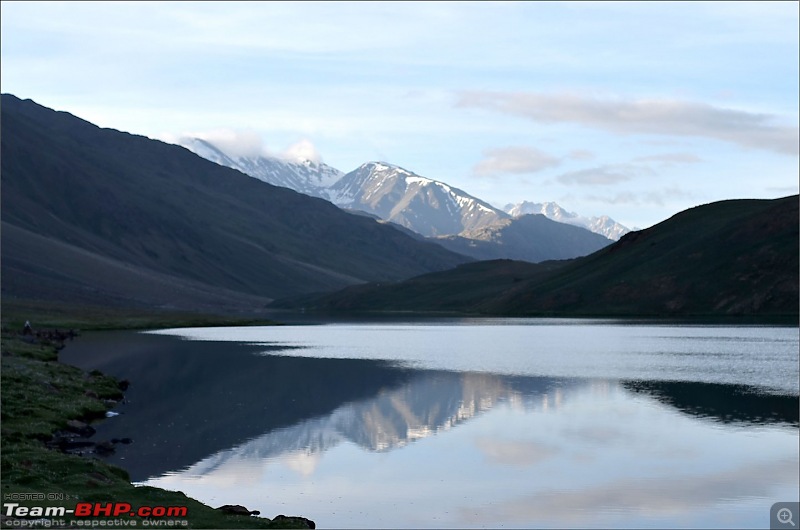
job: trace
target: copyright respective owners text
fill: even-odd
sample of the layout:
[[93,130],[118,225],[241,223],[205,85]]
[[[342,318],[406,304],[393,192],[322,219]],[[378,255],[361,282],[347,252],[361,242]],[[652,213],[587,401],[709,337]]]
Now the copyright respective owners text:
[[770,513],[770,529],[776,529],[789,530],[798,528],[798,515],[800,512],[800,502],[777,502],[771,506]]
[[114,502],[100,503],[78,502],[72,507],[68,507],[70,499],[49,499],[46,494],[42,497],[29,497],[36,494],[25,494],[26,498],[4,498],[2,513],[2,528],[62,528],[89,527],[93,528],[124,527],[188,527],[188,508],[184,506],[134,506],[126,502]]

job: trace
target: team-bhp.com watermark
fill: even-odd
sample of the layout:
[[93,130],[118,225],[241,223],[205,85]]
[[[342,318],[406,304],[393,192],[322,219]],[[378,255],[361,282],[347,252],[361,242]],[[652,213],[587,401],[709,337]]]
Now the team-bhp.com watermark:
[[83,527],[101,528],[112,527],[188,527],[188,510],[186,506],[143,506],[134,508],[131,504],[122,502],[97,503],[79,502],[73,510],[62,506],[25,506],[12,502],[4,502],[2,513],[4,517],[2,527],[7,528],[50,528]]

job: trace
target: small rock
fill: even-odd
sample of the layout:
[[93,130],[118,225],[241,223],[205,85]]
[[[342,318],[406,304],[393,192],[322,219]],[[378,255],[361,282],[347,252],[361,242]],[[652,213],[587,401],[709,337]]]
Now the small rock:
[[96,454],[103,455],[109,455],[114,453],[115,449],[113,443],[107,441],[96,443],[94,451]]
[[84,422],[77,420],[69,420],[66,427],[68,431],[78,434],[84,437],[90,437],[96,432],[94,428]]
[[256,515],[260,513],[256,511],[252,512],[244,506],[238,505],[224,505],[216,509],[221,511],[226,514],[233,515],[246,515],[244,516]]
[[288,526],[295,526],[296,523],[304,524],[307,528],[311,529],[315,529],[315,522],[306,518],[302,517],[292,516],[278,515],[271,520],[275,523],[282,523]]
[[46,444],[50,447],[55,448],[65,453],[76,454],[82,454],[90,450],[95,446],[94,442],[82,440],[77,440],[73,438],[65,437],[57,437]]
[[113,480],[98,472],[90,472],[87,476],[91,479],[100,483],[105,484],[109,484],[113,483]]

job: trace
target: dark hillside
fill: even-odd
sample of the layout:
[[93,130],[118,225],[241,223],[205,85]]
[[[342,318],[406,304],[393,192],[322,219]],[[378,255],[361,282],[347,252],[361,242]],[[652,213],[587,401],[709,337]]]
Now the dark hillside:
[[798,314],[798,196],[772,200],[732,200],[713,203],[686,210],[646,230],[629,233],[614,245],[579,260],[559,274],[528,289],[515,289],[488,303],[490,310],[518,312],[554,310],[572,312],[657,315],[702,314],[711,315]]
[[308,292],[332,290],[364,281],[396,280],[435,270],[443,270],[468,260],[435,245],[414,240],[397,230],[361,216],[349,215],[327,202],[267,184],[205,160],[180,147],[113,130],[99,128],[67,113],[54,111],[10,95],[2,95],[2,145],[3,297],[50,297],[63,301],[77,297],[89,303],[191,308],[195,304],[232,304],[245,308],[272,298]]
[[648,229],[629,233],[616,243],[588,256],[567,261],[526,264],[503,261],[469,264],[445,272],[430,274],[389,286],[362,286],[300,303],[321,309],[438,311],[451,310],[489,314],[538,315],[623,315],[627,316],[736,315],[796,316],[798,312],[799,236],[798,195],[774,200],[728,200],[692,208]]

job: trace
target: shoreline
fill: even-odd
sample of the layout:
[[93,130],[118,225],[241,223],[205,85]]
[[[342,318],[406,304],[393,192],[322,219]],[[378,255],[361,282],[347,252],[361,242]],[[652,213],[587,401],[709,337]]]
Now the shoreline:
[[[211,507],[178,492],[146,486],[134,486],[124,469],[108,464],[98,457],[104,451],[113,451],[115,443],[129,443],[130,440],[99,441],[91,439],[94,432],[91,422],[103,418],[123,399],[126,384],[97,371],[87,372],[61,362],[58,355],[70,334],[59,335],[52,330],[74,329],[71,325],[85,320],[65,315],[39,322],[30,318],[35,334],[23,334],[24,319],[10,317],[4,310],[2,330],[2,487],[5,503],[0,524],[4,526],[30,525],[48,514],[61,516],[47,521],[51,527],[102,525],[150,526],[154,521],[160,525],[192,528],[315,528],[315,523],[303,517],[278,515],[270,519],[242,506]],[[135,329],[221,325],[277,325],[266,320],[204,315],[139,315],[108,319],[80,329]],[[92,503],[101,510],[89,518],[61,513],[76,508],[77,503]],[[174,517],[158,518],[159,512],[147,508],[174,507]],[[126,507],[124,514],[104,513],[102,506]],[[35,507],[45,507],[46,512],[38,513]]]

